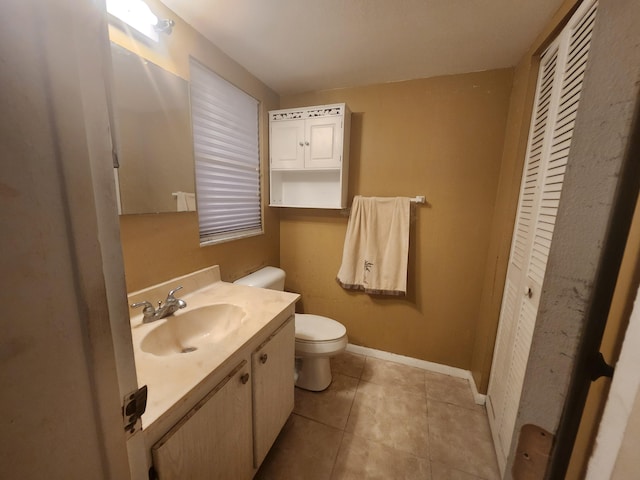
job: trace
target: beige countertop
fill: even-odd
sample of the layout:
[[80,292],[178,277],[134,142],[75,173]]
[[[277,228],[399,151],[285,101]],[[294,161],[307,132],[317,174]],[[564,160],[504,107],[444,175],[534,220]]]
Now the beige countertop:
[[218,266],[213,266],[128,295],[130,303],[146,300],[154,304],[165,298],[169,290],[182,284],[183,288],[175,296],[186,301],[187,307],[175,313],[176,318],[192,309],[209,305],[223,303],[236,305],[242,308],[246,313],[238,327],[221,340],[189,353],[181,353],[159,356],[142,350],[141,342],[148,333],[166,323],[166,318],[143,325],[141,309],[131,310],[131,326],[138,384],[148,386],[147,410],[142,417],[143,427],[147,428],[173,406],[182,400],[196,387],[258,334],[273,322],[284,321],[293,311],[292,307],[300,296],[296,294],[238,285],[221,281]]

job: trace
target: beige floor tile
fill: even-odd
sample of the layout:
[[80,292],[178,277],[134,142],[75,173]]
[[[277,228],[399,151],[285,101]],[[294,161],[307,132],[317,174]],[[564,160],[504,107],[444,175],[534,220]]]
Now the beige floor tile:
[[345,433],[340,448],[332,476],[332,480],[350,480],[373,479],[386,480],[390,479],[417,480],[430,480],[430,465],[427,459],[414,456],[394,449],[384,445],[349,433]]
[[325,424],[334,427],[344,430],[352,405],[359,379],[335,373],[331,385],[325,390],[321,392],[313,392],[297,388],[295,390],[295,400],[294,413],[298,414]]
[[356,378],[360,378],[365,364],[365,356],[345,351],[335,357],[331,357],[331,369],[333,373],[338,373]]
[[384,386],[366,382],[360,380],[347,425],[346,430],[351,433],[375,441],[404,452],[423,458],[428,458],[428,434],[426,397],[423,390],[422,395],[411,393],[393,386]]
[[484,406],[476,404],[468,380],[431,372],[425,372],[426,395],[428,399],[438,401],[449,403],[476,410],[484,411]]
[[431,462],[431,475],[432,480],[483,480],[482,478],[462,471],[456,469],[447,465],[436,462]]
[[407,392],[425,395],[425,371],[421,369],[393,362],[378,359],[371,357],[366,357],[364,368],[360,378],[365,381],[385,386],[393,386]]
[[491,438],[488,421],[484,412],[470,409],[446,403],[428,400],[429,439],[430,459],[434,462],[441,463],[462,471],[490,480],[499,478],[498,468]]
[[324,425],[297,415],[292,414],[265,460],[254,478],[280,480],[291,479],[320,480],[329,480],[343,434],[340,430]]

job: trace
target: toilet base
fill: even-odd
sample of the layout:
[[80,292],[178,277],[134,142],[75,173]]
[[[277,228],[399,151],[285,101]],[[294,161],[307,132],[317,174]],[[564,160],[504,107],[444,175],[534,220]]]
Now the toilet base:
[[295,384],[298,387],[307,390],[319,392],[324,390],[331,384],[332,378],[329,357],[300,357],[295,360],[297,378]]

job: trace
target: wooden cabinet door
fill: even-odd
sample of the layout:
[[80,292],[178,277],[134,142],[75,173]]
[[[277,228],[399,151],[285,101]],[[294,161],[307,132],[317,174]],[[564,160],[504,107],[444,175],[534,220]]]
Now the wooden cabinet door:
[[250,479],[253,473],[252,454],[251,387],[248,362],[244,360],[236,367],[200,402],[152,448],[154,466],[161,480],[207,479],[234,480]]
[[252,355],[254,423],[254,456],[255,468],[261,464],[292,411],[294,404],[294,365],[295,331],[294,317],[292,317],[275,331]]
[[271,122],[270,129],[270,147],[271,169],[300,169],[304,168],[304,160],[305,146],[304,137],[305,133],[304,124],[304,120],[283,120],[275,122]]
[[307,119],[305,122],[305,168],[340,168],[342,159],[343,125],[343,117],[338,116]]

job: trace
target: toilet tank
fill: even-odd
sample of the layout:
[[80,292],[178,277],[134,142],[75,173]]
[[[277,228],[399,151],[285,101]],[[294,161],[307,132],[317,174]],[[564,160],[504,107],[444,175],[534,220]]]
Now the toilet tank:
[[276,267],[268,266],[238,279],[233,283],[237,284],[284,291],[285,273],[282,269]]

